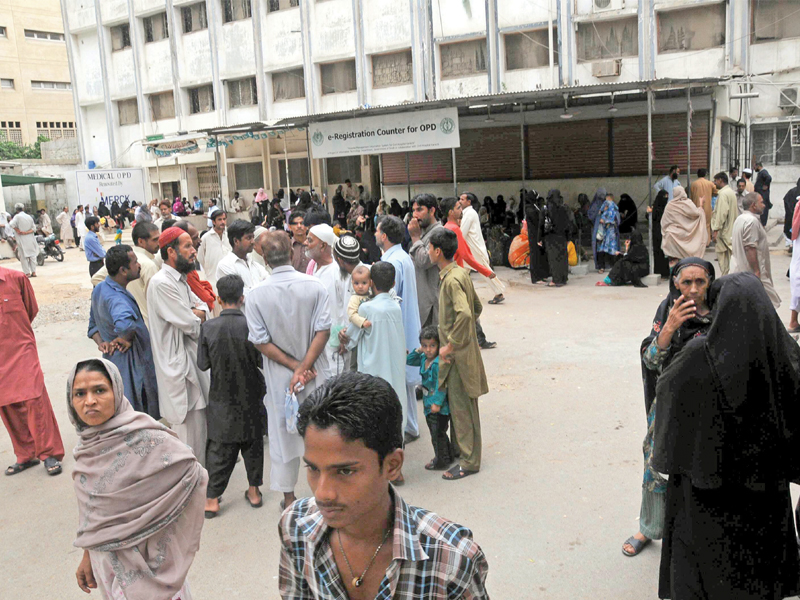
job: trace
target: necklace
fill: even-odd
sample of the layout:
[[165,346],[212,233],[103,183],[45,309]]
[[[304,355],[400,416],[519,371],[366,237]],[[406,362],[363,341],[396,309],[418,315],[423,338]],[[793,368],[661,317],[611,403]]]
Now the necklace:
[[367,566],[359,577],[356,576],[342,545],[340,532],[337,528],[337,536],[341,552],[350,571],[352,578],[352,585],[357,588],[361,586],[364,578],[369,569],[370,569],[382,547],[388,538],[389,534],[392,530],[388,528],[384,536],[382,541],[378,546]]

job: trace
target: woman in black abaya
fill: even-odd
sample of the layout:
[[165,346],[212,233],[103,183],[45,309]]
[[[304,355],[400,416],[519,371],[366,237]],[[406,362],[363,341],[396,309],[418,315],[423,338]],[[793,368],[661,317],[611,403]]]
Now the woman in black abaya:
[[526,192],[525,201],[525,211],[529,244],[531,281],[533,284],[544,283],[550,275],[550,272],[544,247],[540,243],[542,239],[541,234],[544,222],[544,205],[543,200],[534,189]]
[[548,194],[542,233],[543,233],[543,244],[547,257],[547,261],[552,278],[549,287],[561,287],[567,283],[569,266],[568,262],[567,241],[570,229],[569,217],[559,189],[551,189]]
[[603,285],[620,286],[632,283],[634,287],[647,287],[641,280],[641,278],[647,276],[650,270],[649,261],[649,253],[647,248],[644,244],[642,235],[636,230],[632,235],[626,252],[614,266],[604,282],[598,282],[598,285]]
[[620,195],[620,201],[618,207],[619,213],[620,211],[621,221],[619,227],[619,233],[622,235],[627,235],[636,230],[638,218],[638,210],[636,204],[628,194],[624,193]]
[[675,600],[776,600],[800,593],[800,566],[788,483],[800,481],[800,404],[795,400],[800,381],[800,350],[781,322],[759,280],[751,273],[739,273],[718,279],[708,292],[714,320],[706,335],[690,340],[658,380],[652,468],[669,476],[666,495],[665,535],[662,550],[659,597]]
[[661,190],[657,195],[654,201],[651,211],[652,215],[652,229],[654,264],[654,271],[661,276],[662,279],[667,279],[670,274],[669,262],[664,253],[661,247],[663,238],[661,227],[661,220],[668,202],[668,194],[665,190]]

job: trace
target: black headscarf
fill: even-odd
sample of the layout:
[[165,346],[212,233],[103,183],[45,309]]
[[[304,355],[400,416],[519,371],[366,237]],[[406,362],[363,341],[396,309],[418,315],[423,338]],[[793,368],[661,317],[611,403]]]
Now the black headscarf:
[[[697,257],[688,257],[680,261],[673,267],[672,275],[669,279],[669,293],[659,306],[655,315],[651,332],[641,343],[640,356],[659,335],[675,302],[682,294],[675,284],[674,279],[683,269],[689,266],[698,266],[704,269],[709,275],[709,290],[715,279],[715,273],[713,265],[709,262]],[[674,358],[677,354],[690,340],[707,331],[710,326],[710,319],[706,317],[693,317],[685,322],[678,331],[674,334],[670,344],[669,354],[663,364],[662,371]],[[649,369],[642,363],[642,371],[646,413],[649,414],[651,406],[656,396],[656,388],[659,378],[659,374]]]
[[550,218],[552,225],[552,231],[544,233],[547,235],[555,235],[564,237],[568,237],[570,228],[570,223],[568,213],[564,203],[563,198],[559,189],[552,189],[548,192],[546,208],[546,214]]
[[691,340],[659,378],[653,467],[663,473],[685,475],[698,488],[717,488],[723,484],[741,485],[756,491],[774,490],[777,484],[800,480],[800,405],[796,398],[800,380],[800,350],[783,325],[758,278],[750,273],[739,273],[720,278],[708,292],[715,317],[707,335]]
[[638,221],[638,210],[636,205],[632,198],[624,192],[620,197],[620,201],[618,207],[620,213],[626,213],[620,224],[619,229],[620,234],[625,234],[629,233],[635,229]]

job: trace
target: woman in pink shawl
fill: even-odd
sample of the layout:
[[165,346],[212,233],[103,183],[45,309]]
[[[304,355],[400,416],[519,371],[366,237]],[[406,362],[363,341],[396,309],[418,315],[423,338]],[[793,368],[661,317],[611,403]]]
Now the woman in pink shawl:
[[684,188],[677,186],[673,188],[673,199],[669,201],[665,209],[661,220],[662,240],[662,250],[669,259],[671,265],[681,259],[691,257],[703,257],[709,240],[704,210],[688,199]]
[[115,365],[105,359],[91,359],[77,363],[67,383],[68,414],[81,439],[74,450],[75,466],[73,477],[79,510],[79,524],[75,546],[85,550],[76,574],[78,585],[85,593],[98,588],[103,598],[111,600],[192,600],[186,577],[199,546],[208,476],[191,451],[173,432],[144,413],[136,412],[123,394],[123,382]]

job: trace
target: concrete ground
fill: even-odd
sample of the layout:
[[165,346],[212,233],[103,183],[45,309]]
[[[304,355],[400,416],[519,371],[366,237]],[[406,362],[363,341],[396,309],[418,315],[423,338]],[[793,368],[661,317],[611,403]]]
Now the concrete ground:
[[[406,485],[399,491],[408,502],[424,507],[471,528],[489,563],[488,590],[493,598],[545,598],[553,600],[607,598],[638,600],[656,597],[660,544],[653,544],[633,559],[620,553],[622,542],[637,530],[642,472],[642,450],[645,422],[638,348],[650,329],[653,314],[668,288],[664,284],[646,289],[594,287],[601,276],[593,271],[558,290],[530,285],[526,272],[498,271],[509,284],[504,305],[485,306],[482,322],[489,338],[498,342],[498,348],[483,353],[491,391],[480,400],[483,436],[483,468],[479,475],[457,482],[446,482],[422,468],[432,454],[428,432],[407,448]],[[11,567],[0,589],[0,599],[76,599],[86,597],[76,586],[74,573],[82,553],[72,546],[77,524],[77,512],[70,474],[76,435],[66,416],[65,379],[76,360],[98,355],[95,345],[86,336],[90,287],[86,260],[77,250],[69,250],[64,264],[49,259],[32,282],[42,309],[35,328],[46,382],[68,452],[64,462],[65,474],[51,479],[41,466],[13,477],[0,477],[0,562]],[[242,498],[247,485],[242,463],[238,463],[218,517],[205,523],[201,547],[188,577],[195,599],[276,598],[279,549],[277,530],[280,494],[263,487],[265,507],[254,511]],[[789,285],[785,276],[790,257],[778,251],[772,257],[775,284],[784,303],[780,313],[788,323]],[[0,434],[0,467],[16,462],[5,429]],[[484,302],[492,293],[480,279],[475,283]],[[297,495],[311,494],[302,473]],[[2,260],[0,265],[19,269],[18,263]]]

